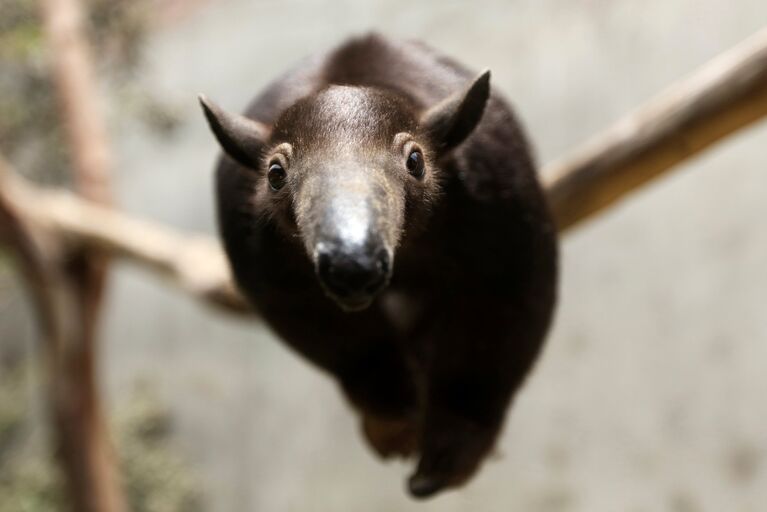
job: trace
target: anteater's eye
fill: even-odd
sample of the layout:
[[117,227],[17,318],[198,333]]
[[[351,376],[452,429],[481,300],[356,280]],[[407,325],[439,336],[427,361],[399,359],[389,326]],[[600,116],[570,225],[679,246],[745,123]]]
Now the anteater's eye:
[[411,175],[417,178],[423,178],[425,171],[425,164],[424,157],[421,151],[417,150],[413,150],[409,155],[407,159],[406,164],[408,170]]
[[286,172],[282,166],[278,163],[272,163],[269,168],[267,175],[268,182],[272,190],[276,191],[282,188],[284,185],[287,177]]

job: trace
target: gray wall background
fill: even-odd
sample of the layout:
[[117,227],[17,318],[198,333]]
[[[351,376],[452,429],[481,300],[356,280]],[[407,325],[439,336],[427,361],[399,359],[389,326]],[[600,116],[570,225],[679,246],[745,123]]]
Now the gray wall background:
[[[356,422],[330,382],[274,340],[263,326],[208,311],[133,267],[116,268],[104,327],[103,376],[114,404],[140,379],[152,381],[173,411],[179,447],[189,456],[214,511],[609,511],[762,511],[767,500],[767,269],[767,126],[762,125],[726,142],[565,237],[562,246],[561,303],[549,345],[511,414],[497,454],[468,488],[420,505],[405,497],[403,482],[410,464],[377,462],[358,436]],[[393,36],[422,39],[478,69],[492,68],[494,84],[514,102],[543,164],[568,151],[658,91],[767,24],[767,4],[762,0],[629,0],[335,1],[212,1],[181,22],[157,31],[150,42],[148,86],[179,104],[185,114],[182,127],[172,140],[159,139],[120,115],[120,104],[110,104],[118,162],[117,191],[126,210],[186,229],[213,231],[211,172],[217,148],[198,111],[195,94],[203,91],[229,109],[240,110],[261,87],[300,57],[372,28]]]

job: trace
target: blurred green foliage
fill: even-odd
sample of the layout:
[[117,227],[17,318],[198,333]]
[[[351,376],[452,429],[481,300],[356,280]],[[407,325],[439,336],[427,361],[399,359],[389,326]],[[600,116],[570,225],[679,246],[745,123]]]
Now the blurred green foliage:
[[[120,459],[120,467],[130,508],[134,512],[195,512],[201,510],[201,495],[198,484],[172,446],[172,425],[169,415],[147,385],[137,389],[128,403],[120,407],[114,427]],[[52,458],[47,434],[35,417],[40,414],[29,407],[27,397],[34,392],[28,371],[19,366],[5,369],[0,375],[0,512],[59,512],[67,509],[61,475]]]
[[[67,152],[61,129],[37,0],[0,0],[0,153],[7,157],[25,174],[50,183],[62,183],[67,175]],[[34,382],[32,369],[9,344],[0,344],[0,512],[56,512],[67,509],[61,475],[53,458],[44,413],[29,405],[42,395]],[[200,495],[197,484],[172,445],[172,428],[169,415],[147,387],[142,387],[129,402],[118,407],[114,430],[124,484],[131,511],[137,512],[192,512],[200,510]],[[141,83],[142,49],[151,30],[150,17],[152,12],[150,0],[88,0],[87,35],[93,44],[96,70],[101,85],[107,87],[110,98],[120,105],[119,115],[137,117],[151,128],[168,135],[176,125],[177,118],[170,107],[143,90]],[[6,273],[7,257],[0,249],[0,274]],[[0,299],[8,294],[0,289]]]
[[135,392],[130,402],[123,408],[118,416],[116,429],[119,441],[122,471],[129,503],[133,512],[195,512],[201,510],[201,496],[198,483],[169,443],[173,430],[170,416],[148,386],[143,384]]
[[15,365],[4,363],[3,374],[0,378],[0,472],[3,462],[12,450],[19,433],[23,426],[21,420],[24,416],[26,407],[22,398],[24,396],[23,383],[19,368]]
[[60,174],[61,167],[60,163],[64,159],[61,135],[56,117],[55,100],[50,88],[49,74],[45,61],[42,42],[42,32],[38,16],[37,3],[31,0],[2,0],[0,22],[0,119],[0,151],[11,159],[22,162],[28,173],[46,177]]
[[[17,164],[23,173],[49,182],[60,183],[66,175],[67,153],[63,143],[43,31],[41,25],[39,2],[32,0],[0,0],[0,91],[0,152]],[[172,107],[145,90],[141,84],[142,49],[150,32],[152,7],[149,0],[88,0],[87,34],[93,46],[99,80],[108,86],[109,93],[118,98],[122,113],[131,114],[162,134],[169,134],[177,126],[178,116]]]

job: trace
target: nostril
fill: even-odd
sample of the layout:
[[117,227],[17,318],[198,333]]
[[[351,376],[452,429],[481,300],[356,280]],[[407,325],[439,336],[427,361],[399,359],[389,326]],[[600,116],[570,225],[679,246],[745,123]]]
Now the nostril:
[[324,281],[330,280],[331,275],[332,265],[332,261],[330,256],[326,251],[322,251],[318,253],[317,260],[317,272],[320,278]]
[[387,282],[390,272],[390,257],[388,251],[382,249],[377,254],[374,260],[374,270],[370,272],[368,276],[369,280],[365,287],[365,291],[371,294],[375,293]]
[[381,249],[378,253],[376,261],[376,264],[379,271],[381,273],[385,276],[388,276],[390,269],[390,257],[389,252],[385,249]]
[[322,282],[336,294],[344,296],[350,292],[348,278],[347,274],[344,270],[344,265],[337,255],[332,255],[327,252],[321,252],[318,256],[317,269],[318,275]]
[[335,294],[344,297],[361,294],[372,295],[379,291],[383,285],[387,282],[391,266],[391,259],[387,250],[383,249],[371,254],[366,251],[355,252],[339,251],[320,251],[317,255],[317,273],[324,286]]

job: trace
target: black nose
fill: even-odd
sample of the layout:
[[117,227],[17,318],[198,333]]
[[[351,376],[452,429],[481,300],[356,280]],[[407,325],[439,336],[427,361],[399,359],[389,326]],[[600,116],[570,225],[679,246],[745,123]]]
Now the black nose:
[[317,268],[318,276],[326,288],[334,295],[340,298],[358,298],[371,297],[381,290],[388,280],[390,273],[390,267],[391,259],[388,251],[383,248],[372,250],[361,249],[355,250],[350,250],[337,247],[324,247],[317,251]]

